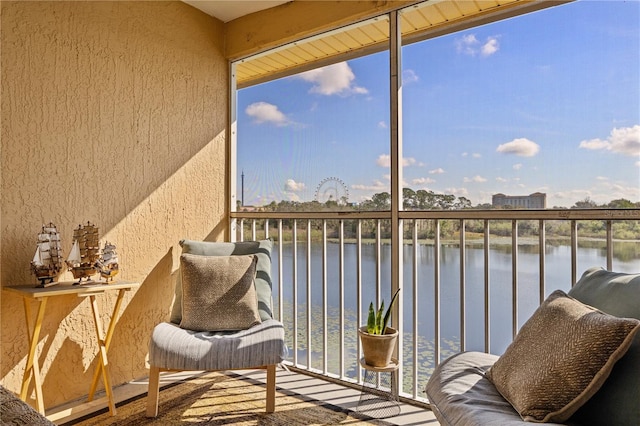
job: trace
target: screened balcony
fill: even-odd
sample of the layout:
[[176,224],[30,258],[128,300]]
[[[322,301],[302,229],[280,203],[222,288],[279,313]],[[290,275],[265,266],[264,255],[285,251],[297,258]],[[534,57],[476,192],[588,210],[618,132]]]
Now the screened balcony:
[[[176,281],[180,238],[225,241],[272,238],[277,315],[286,324],[290,355],[286,363],[293,373],[282,373],[283,387],[299,380],[301,392],[334,402],[326,393],[309,390],[320,379],[358,393],[362,382],[356,327],[363,322],[369,302],[389,298],[395,288],[401,288],[399,309],[392,321],[401,331],[401,397],[413,412],[428,413],[423,388],[435,364],[463,349],[501,353],[540,301],[555,288],[568,289],[590,265],[623,271],[639,271],[638,258],[637,230],[640,212],[638,208],[519,210],[412,210],[401,207],[406,178],[421,180],[402,164],[408,152],[423,144],[432,148],[429,158],[444,158],[452,144],[439,138],[438,120],[465,105],[465,95],[444,96],[416,108],[407,108],[402,99],[421,98],[403,77],[402,59],[412,58],[405,49],[425,41],[540,11],[553,14],[555,6],[571,2],[494,1],[340,2],[341,8],[324,7],[318,2],[294,2],[229,21],[208,16],[182,2],[2,2],[3,96],[2,157],[2,286],[34,283],[27,264],[33,255],[33,238],[42,221],[54,220],[67,238],[77,223],[95,219],[101,226],[101,237],[115,241],[123,261],[121,277],[141,283],[139,290],[125,299],[116,330],[117,342],[110,350],[114,387],[135,386],[138,397],[145,392],[147,341],[154,325],[167,319]],[[389,205],[385,211],[292,213],[267,211],[262,204],[245,210],[241,180],[245,136],[237,92],[322,67],[360,59],[381,54],[381,77],[373,83],[385,94],[382,150],[377,160],[387,160]],[[95,362],[90,310],[73,298],[49,306],[39,346],[46,410],[68,401],[83,406]],[[28,350],[21,300],[2,292],[2,386],[18,393]],[[633,196],[619,196],[614,176],[629,176],[629,161],[605,135],[615,126],[632,131],[637,125],[603,113],[607,131],[584,135],[585,149],[627,161],[625,167],[603,167],[599,182],[611,177],[611,198],[637,198],[637,185],[630,185]],[[599,112],[621,111],[638,90],[629,90],[598,101]],[[413,140],[403,128],[419,121],[427,122],[435,132]],[[482,128],[508,129],[508,117],[495,113]],[[490,79],[474,86],[518,88],[523,78],[512,82]],[[542,82],[553,102],[543,103],[542,109],[567,100]],[[487,103],[502,104],[495,94],[512,97],[509,90],[495,90]],[[626,62],[612,63],[611,71],[629,69]],[[552,147],[562,148],[564,140],[556,132]],[[454,99],[460,102],[442,110],[440,101]],[[331,165],[313,158],[298,163]],[[459,118],[467,124],[479,109]],[[578,174],[564,173],[559,182],[569,181]],[[262,163],[271,157],[249,152]],[[345,148],[357,139],[351,138],[337,144]],[[544,122],[530,126],[547,133]],[[300,9],[310,21],[295,19]],[[256,181],[270,184],[271,174]],[[278,99],[291,97],[283,90]],[[272,149],[273,156],[287,149]]]

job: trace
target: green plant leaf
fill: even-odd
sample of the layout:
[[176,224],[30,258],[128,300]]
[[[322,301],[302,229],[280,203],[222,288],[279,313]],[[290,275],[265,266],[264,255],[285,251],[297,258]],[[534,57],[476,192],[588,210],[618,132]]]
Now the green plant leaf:
[[371,302],[369,306],[369,309],[367,323],[367,332],[371,334],[375,334],[376,322],[376,317],[373,303]]
[[[390,318],[392,308],[400,291],[399,287],[393,296],[384,318],[384,319],[381,325],[381,330],[380,334],[385,334],[388,322]],[[384,307],[384,302],[383,305]]]
[[375,334],[382,334],[382,327],[381,329],[382,323],[382,317],[384,309],[384,300],[382,300],[382,302],[375,319]]

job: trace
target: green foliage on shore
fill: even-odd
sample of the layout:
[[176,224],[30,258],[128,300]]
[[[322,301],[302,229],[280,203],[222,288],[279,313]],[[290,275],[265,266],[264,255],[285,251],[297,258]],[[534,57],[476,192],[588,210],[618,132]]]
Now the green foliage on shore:
[[[252,209],[267,212],[336,212],[385,211],[390,209],[391,198],[389,193],[384,192],[373,195],[371,199],[358,204],[348,204],[331,201],[322,204],[316,201],[304,202],[282,201],[278,203],[274,202],[262,207]],[[415,191],[405,187],[403,197],[403,208],[408,211],[491,209],[496,210],[491,205],[483,204],[473,206],[467,198],[421,190]],[[612,224],[613,239],[629,241],[640,240],[640,220],[614,220]],[[360,221],[362,239],[375,239],[378,234],[378,221],[381,239],[389,239],[391,235],[390,220],[379,220],[365,219]],[[599,205],[587,198],[574,204],[571,209],[640,209],[640,202],[635,203],[624,199],[618,199]],[[576,227],[581,238],[602,239],[606,237],[606,225],[604,220],[579,220]],[[545,232],[549,240],[568,238],[571,236],[571,222],[566,220],[549,221],[545,225]],[[312,220],[310,228],[306,230],[306,223],[297,225],[298,239],[306,238],[309,231],[312,241],[322,241],[323,220]],[[458,220],[440,220],[440,238],[444,240],[454,240],[459,238],[460,225]],[[512,232],[511,220],[491,220],[489,235],[499,237],[510,237]],[[518,225],[518,237],[536,237],[539,233],[539,222],[535,220],[519,220]],[[434,220],[419,220],[414,223],[418,228],[418,239],[423,240],[432,240],[435,236]],[[484,220],[465,220],[466,235],[467,239],[482,238],[484,231]],[[270,234],[283,241],[292,241],[292,233],[293,219],[282,219],[283,233],[278,235],[275,223],[271,223]],[[346,219],[343,223],[344,238],[348,240],[356,238],[358,221]],[[340,230],[338,220],[327,220],[328,239],[338,239]],[[412,224],[406,224],[403,238],[411,240],[413,233]],[[245,231],[249,231],[250,224],[245,223]],[[511,208],[501,206],[502,211]]]

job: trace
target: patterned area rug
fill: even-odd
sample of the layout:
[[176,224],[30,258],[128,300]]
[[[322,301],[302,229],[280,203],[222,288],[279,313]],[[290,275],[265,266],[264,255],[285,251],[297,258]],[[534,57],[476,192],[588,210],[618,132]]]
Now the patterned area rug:
[[282,426],[299,425],[376,425],[385,426],[390,424],[381,420],[368,419],[358,414],[330,404],[325,404],[288,391],[278,389],[276,395],[276,412],[269,414],[265,413],[265,388],[253,380],[220,373],[210,373],[161,389],[159,401],[159,416],[153,419],[145,418],[146,402],[146,395],[117,405],[117,415],[112,417],[106,412],[90,418],[80,419],[68,424],[87,426],[98,425],[187,425],[185,424]]

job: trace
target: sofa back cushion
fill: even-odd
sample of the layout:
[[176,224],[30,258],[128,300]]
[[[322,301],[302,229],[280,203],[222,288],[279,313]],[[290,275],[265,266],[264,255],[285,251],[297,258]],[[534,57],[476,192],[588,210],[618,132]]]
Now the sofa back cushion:
[[[581,424],[600,425],[640,425],[640,333],[638,333],[624,356],[615,364],[609,377],[597,393],[578,410],[571,420]],[[610,272],[600,268],[591,268],[586,271],[568,294],[574,298],[614,316],[640,319],[640,274],[630,274]]]
[[[255,285],[258,301],[258,308],[261,320],[265,321],[273,317],[271,266],[271,254],[272,244],[271,240],[236,242],[210,242],[187,240],[181,240],[182,254],[191,254],[209,256],[256,255],[257,259]],[[175,295],[170,318],[171,323],[180,324],[182,317],[182,283],[181,274],[179,273],[175,291]]]

